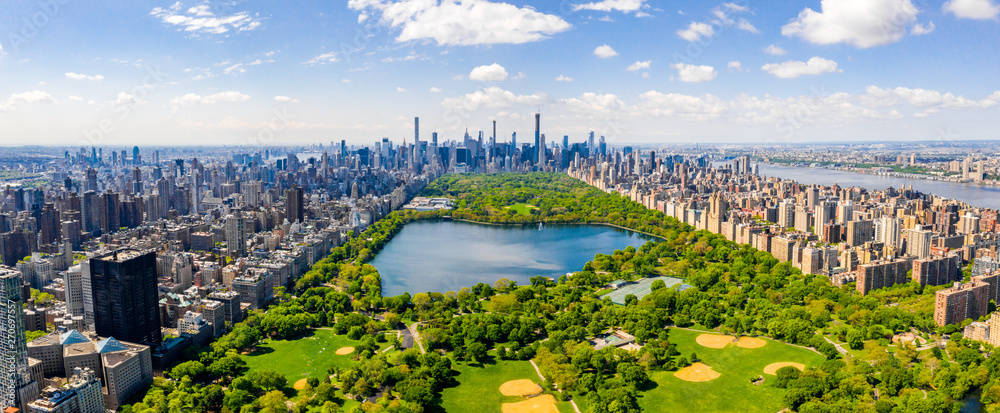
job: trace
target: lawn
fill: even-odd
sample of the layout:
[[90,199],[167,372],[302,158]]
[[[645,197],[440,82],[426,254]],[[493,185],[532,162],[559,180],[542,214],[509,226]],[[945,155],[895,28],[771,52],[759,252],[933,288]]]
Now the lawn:
[[531,210],[537,210],[537,207],[530,204],[522,203],[517,203],[506,208],[513,210],[519,214],[524,215],[530,215]]
[[721,349],[711,349],[697,344],[695,340],[701,332],[671,329],[668,340],[676,344],[683,357],[689,357],[693,351],[706,364],[722,375],[715,380],[704,382],[688,382],[676,378],[673,371],[658,371],[650,373],[650,378],[656,383],[654,388],[642,393],[639,402],[644,411],[658,411],[668,405],[672,411],[727,412],[762,412],[771,413],[779,411],[786,407],[782,401],[785,390],[773,387],[774,376],[765,375],[766,383],[760,386],[749,383],[750,378],[762,375],[765,366],[778,362],[795,362],[816,367],[826,359],[813,351],[792,346],[769,339],[764,347],[754,349],[742,348],[731,345]]
[[[471,365],[456,362],[453,367],[458,373],[455,378],[459,385],[442,390],[442,407],[445,412],[454,413],[468,412],[483,413],[501,413],[503,403],[508,403],[522,401],[523,397],[510,397],[502,395],[499,390],[500,386],[507,381],[522,379],[528,379],[540,385],[540,380],[534,369],[528,361],[499,360],[494,363],[488,363],[481,365]],[[561,402],[556,404],[561,412],[572,412],[572,408],[568,402]]]
[[258,346],[255,352],[244,357],[250,370],[261,369],[273,370],[286,376],[289,386],[303,378],[315,377],[321,379],[327,375],[327,370],[331,367],[347,368],[353,363],[352,355],[335,355],[336,350],[343,347],[352,347],[360,343],[341,335],[335,335],[332,330],[319,329],[313,330],[311,334],[291,340],[269,340]]

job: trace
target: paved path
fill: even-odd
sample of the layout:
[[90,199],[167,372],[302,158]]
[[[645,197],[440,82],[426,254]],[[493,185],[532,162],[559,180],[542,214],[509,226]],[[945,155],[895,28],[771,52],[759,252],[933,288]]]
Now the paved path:
[[834,345],[834,346],[838,352],[845,356],[849,357],[853,357],[853,354],[849,352],[841,346],[841,345],[834,342],[827,337],[823,336],[824,339],[828,342]]
[[[547,381],[540,371],[537,365],[533,360],[529,359],[529,361],[533,368],[535,369],[536,373],[542,382]],[[576,404],[575,401],[570,398],[569,402],[573,408],[576,413],[582,413]],[[562,394],[562,389],[556,389]]]
[[419,332],[417,331],[417,327],[420,323],[414,323],[411,325],[407,326],[408,331],[409,331],[420,350],[422,354],[426,354],[424,347],[420,338]]

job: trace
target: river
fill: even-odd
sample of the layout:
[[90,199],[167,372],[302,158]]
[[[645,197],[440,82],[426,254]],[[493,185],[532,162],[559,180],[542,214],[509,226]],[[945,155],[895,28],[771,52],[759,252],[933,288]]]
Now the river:
[[556,278],[569,272],[578,271],[598,253],[611,254],[614,250],[640,246],[653,238],[645,235],[613,227],[600,225],[545,225],[541,230],[536,226],[497,226],[454,221],[423,221],[407,224],[370,263],[378,269],[381,276],[384,296],[392,296],[404,293],[457,291],[481,282],[491,285],[500,278],[515,280],[520,285],[530,284],[530,277],[540,275]]

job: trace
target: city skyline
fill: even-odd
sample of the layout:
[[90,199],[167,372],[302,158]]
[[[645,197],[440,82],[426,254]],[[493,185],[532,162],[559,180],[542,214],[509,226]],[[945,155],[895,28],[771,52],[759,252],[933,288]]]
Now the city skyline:
[[437,130],[443,140],[461,140],[464,130],[491,132],[491,120],[497,120],[497,141],[505,142],[515,130],[528,142],[534,113],[542,113],[542,131],[549,142],[582,141],[590,130],[607,137],[608,145],[701,142],[752,142],[797,143],[815,141],[999,139],[989,122],[997,117],[1000,87],[993,74],[1000,60],[996,43],[999,8],[993,0],[950,0],[941,5],[899,0],[831,0],[784,4],[678,2],[669,4],[640,0],[570,1],[536,3],[475,0],[462,2],[353,0],[331,4],[305,3],[289,9],[256,2],[161,2],[145,4],[118,2],[93,6],[84,12],[71,2],[51,1],[11,4],[0,22],[6,33],[0,37],[0,123],[6,144],[101,146],[151,144],[252,146],[321,143],[344,140],[351,144],[369,144],[384,137],[412,140],[414,115],[423,118],[424,140]]

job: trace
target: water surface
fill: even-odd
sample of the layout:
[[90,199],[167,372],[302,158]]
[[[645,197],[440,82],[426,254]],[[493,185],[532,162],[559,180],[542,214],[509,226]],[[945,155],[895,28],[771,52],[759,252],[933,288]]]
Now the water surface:
[[531,277],[539,275],[556,278],[568,272],[578,271],[598,253],[610,254],[615,250],[630,246],[637,247],[654,238],[641,234],[608,226],[596,225],[545,225],[541,231],[537,226],[497,226],[454,221],[423,221],[407,224],[370,263],[380,271],[384,296],[392,296],[404,293],[457,291],[481,282],[492,285],[499,278],[507,278],[517,281],[519,285],[529,284]]

